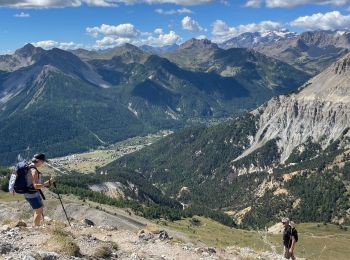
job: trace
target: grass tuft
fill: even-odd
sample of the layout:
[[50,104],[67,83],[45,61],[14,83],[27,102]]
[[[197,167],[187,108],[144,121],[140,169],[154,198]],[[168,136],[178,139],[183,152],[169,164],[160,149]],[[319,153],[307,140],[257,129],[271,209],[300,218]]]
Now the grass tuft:
[[57,252],[67,256],[80,256],[80,249],[76,242],[71,238],[69,233],[63,230],[58,227],[56,227],[52,229],[51,234],[52,232],[52,237],[48,240],[48,244],[53,246],[53,247]]
[[107,258],[111,256],[112,255],[112,251],[110,247],[106,245],[101,245],[103,246],[98,247],[95,252],[94,255],[94,257],[101,258]]

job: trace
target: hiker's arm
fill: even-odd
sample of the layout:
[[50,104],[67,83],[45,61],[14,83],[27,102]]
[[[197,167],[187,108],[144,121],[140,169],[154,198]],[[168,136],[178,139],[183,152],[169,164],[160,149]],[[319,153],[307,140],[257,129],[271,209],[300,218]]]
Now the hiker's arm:
[[38,190],[48,186],[50,186],[50,182],[49,180],[45,182],[42,184],[39,183],[39,179],[38,172],[34,169],[32,169],[31,172],[33,178],[32,179],[33,187]]
[[289,251],[291,254],[294,250],[294,249],[296,241],[294,236],[292,236],[292,243],[290,248]]

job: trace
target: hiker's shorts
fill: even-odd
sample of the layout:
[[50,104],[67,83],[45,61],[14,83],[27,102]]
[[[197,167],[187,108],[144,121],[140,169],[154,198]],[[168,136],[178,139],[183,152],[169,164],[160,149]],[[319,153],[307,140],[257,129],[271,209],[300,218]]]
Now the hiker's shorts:
[[41,197],[39,196],[32,198],[26,198],[26,199],[29,203],[31,205],[32,209],[38,209],[42,207],[43,207],[43,203]]

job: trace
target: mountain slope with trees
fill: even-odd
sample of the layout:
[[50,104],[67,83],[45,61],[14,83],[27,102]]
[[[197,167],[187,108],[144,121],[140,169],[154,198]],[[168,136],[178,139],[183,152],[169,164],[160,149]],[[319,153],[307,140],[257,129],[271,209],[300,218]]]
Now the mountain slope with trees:
[[310,80],[295,93],[275,97],[257,109],[246,115],[210,128],[204,127],[185,129],[135,153],[119,159],[104,168],[111,175],[121,168],[140,174],[149,182],[160,188],[168,196],[174,198],[189,206],[194,205],[204,205],[210,208],[227,212],[233,216],[237,222],[244,226],[263,226],[278,220],[281,216],[288,215],[297,221],[319,221],[340,223],[349,223],[349,196],[348,189],[350,185],[348,177],[350,142],[349,129],[350,125],[349,90],[349,55],[335,63],[322,73]]
[[[283,93],[293,90],[308,78],[306,74],[278,61],[260,55],[258,60],[240,64],[237,60],[237,69],[251,75],[245,79],[234,74],[221,74],[215,71],[201,71],[184,69],[165,58],[145,52],[135,46],[128,44],[103,52],[78,50],[73,53],[58,49],[46,50],[28,44],[13,54],[0,57],[0,131],[1,135],[0,144],[1,163],[6,164],[13,163],[19,155],[26,157],[39,150],[44,151],[51,157],[85,150],[102,145],[106,145],[132,136],[139,135],[167,128],[176,128],[202,120],[233,116],[256,107],[276,93]],[[226,62],[247,57],[232,55],[219,58],[221,66],[225,66]],[[289,73],[279,73],[285,70]]]

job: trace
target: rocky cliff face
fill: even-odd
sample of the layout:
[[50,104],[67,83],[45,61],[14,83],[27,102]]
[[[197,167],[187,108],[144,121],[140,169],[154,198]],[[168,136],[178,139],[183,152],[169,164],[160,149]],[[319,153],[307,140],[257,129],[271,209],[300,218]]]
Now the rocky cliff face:
[[281,155],[280,161],[283,162],[287,160],[294,148],[310,139],[314,142],[319,144],[324,148],[337,139],[349,136],[348,129],[350,125],[350,55],[346,55],[323,72],[310,80],[300,88],[299,92],[294,94],[277,96],[272,99],[264,105],[252,112],[259,117],[259,121],[257,122],[258,130],[252,142],[252,144],[237,160],[251,153],[263,145],[269,140],[276,139]]
[[21,68],[29,66],[35,63],[36,59],[36,57],[41,55],[41,54],[45,52],[42,48],[37,48],[30,44],[26,44],[23,48],[17,50],[14,54],[10,55],[0,55],[0,70],[9,72],[14,71]]

